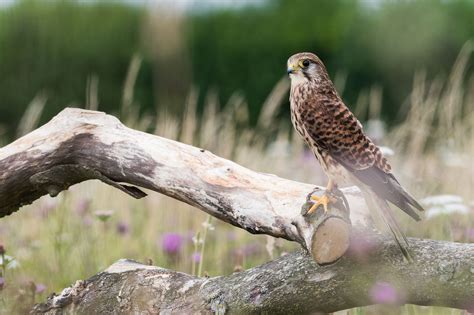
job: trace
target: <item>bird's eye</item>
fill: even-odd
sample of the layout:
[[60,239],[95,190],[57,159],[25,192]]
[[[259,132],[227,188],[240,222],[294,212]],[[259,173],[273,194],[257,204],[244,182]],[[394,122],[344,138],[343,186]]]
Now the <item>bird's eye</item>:
[[303,67],[305,67],[305,68],[309,66],[310,65],[310,61],[307,59],[305,59],[302,63]]

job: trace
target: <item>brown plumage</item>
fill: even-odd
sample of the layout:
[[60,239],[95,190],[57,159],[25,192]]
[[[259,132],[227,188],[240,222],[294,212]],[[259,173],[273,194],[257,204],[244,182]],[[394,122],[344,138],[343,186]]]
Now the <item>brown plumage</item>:
[[[391,167],[379,148],[363,133],[362,125],[345,105],[337,93],[324,65],[318,57],[311,53],[300,53],[289,57],[288,62],[288,73],[291,79],[291,90],[290,95],[291,117],[294,127],[312,150],[328,176],[330,180],[327,190],[331,190],[334,184],[353,183],[361,189],[368,203],[381,212],[383,219],[394,235],[404,255],[408,257],[407,242],[395,220],[388,205],[387,201],[395,205],[416,220],[420,219],[415,209],[423,210],[419,203],[404,190],[391,172]],[[328,200],[320,201],[325,207]]]

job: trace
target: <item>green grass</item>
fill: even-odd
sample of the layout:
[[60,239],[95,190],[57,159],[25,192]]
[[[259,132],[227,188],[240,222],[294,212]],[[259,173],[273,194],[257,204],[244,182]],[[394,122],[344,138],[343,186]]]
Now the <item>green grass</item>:
[[[96,181],[89,181],[75,186],[55,198],[44,197],[14,214],[0,220],[0,241],[5,246],[7,254],[15,258],[19,264],[16,268],[6,270],[4,287],[0,294],[0,313],[6,314],[27,312],[33,303],[43,301],[49,293],[56,292],[80,279],[85,279],[104,269],[120,258],[129,258],[189,273],[200,273],[213,276],[232,273],[236,269],[247,269],[267,261],[284,253],[298,248],[297,244],[277,239],[270,252],[265,248],[271,238],[264,236],[256,236],[214,219],[209,220],[206,214],[187,205],[153,192],[145,199],[137,201],[119,191]],[[389,159],[402,183],[418,198],[438,194],[454,194],[462,197],[471,213],[439,216],[416,223],[400,216],[404,228],[410,236],[465,242],[474,242],[474,235],[469,234],[474,229],[473,200],[474,113],[471,105],[474,100],[474,88],[465,70],[472,48],[467,44],[453,68],[450,79],[429,81],[421,75],[415,76],[412,96],[399,111],[410,108],[406,121],[380,138],[379,144],[391,147],[396,153]],[[206,109],[198,126],[196,115],[196,91],[191,91],[187,100],[185,114],[180,119],[161,113],[158,117],[138,116],[129,99],[122,111],[123,120],[128,126],[203,147],[254,170],[272,173],[291,179],[324,185],[326,180],[315,159],[305,150],[302,142],[291,130],[287,121],[281,123],[273,118],[279,106],[287,106],[287,81],[283,80],[277,84],[266,102],[260,122],[254,129],[248,128],[248,115],[243,98],[236,94],[228,102],[225,111],[218,113],[215,97],[208,94]],[[378,314],[382,313],[425,314],[462,314],[461,311],[435,307],[420,307],[407,305],[400,307],[376,306],[352,309],[337,314]],[[363,118],[378,119],[379,98],[375,90],[366,102],[360,101],[355,111]],[[182,236],[182,246],[176,254],[167,253],[162,247],[162,235],[173,232]],[[96,217],[96,211],[112,210],[112,215],[105,222]],[[202,236],[206,233],[204,250],[192,241],[193,236]],[[133,96],[133,82],[128,81],[123,95]],[[202,263],[193,262],[193,254],[202,251]],[[206,229],[202,222],[210,222],[216,229]],[[47,288],[41,292],[35,292],[41,283]],[[36,126],[21,127],[23,133]],[[26,117],[24,121],[35,122],[32,118]],[[29,111],[37,116],[37,111]]]

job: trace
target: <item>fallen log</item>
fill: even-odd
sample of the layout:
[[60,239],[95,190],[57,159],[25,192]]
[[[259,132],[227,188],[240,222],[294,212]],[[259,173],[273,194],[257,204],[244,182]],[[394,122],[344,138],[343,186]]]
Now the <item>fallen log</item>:
[[[353,244],[349,253],[336,263],[326,266],[318,266],[304,253],[292,254],[251,270],[229,276],[208,279],[198,278],[155,267],[134,267],[124,272],[111,272],[115,267],[65,291],[59,296],[35,308],[39,313],[73,308],[80,313],[92,311],[89,305],[96,305],[99,312],[109,302],[107,292],[115,288],[123,288],[114,298],[118,304],[110,304],[111,313],[134,307],[132,311],[163,310],[169,309],[209,311],[221,305],[229,312],[288,311],[329,311],[375,303],[369,299],[368,288],[384,270],[397,288],[405,293],[400,301],[422,305],[440,305],[463,308],[474,291],[474,245],[411,239],[415,263],[405,263],[393,243],[376,233],[362,197],[356,188],[341,189],[348,202],[314,218],[306,218],[300,214],[302,203],[315,186],[252,171],[237,164],[214,155],[206,150],[127,128],[115,118],[103,113],[78,109],[65,109],[47,124],[0,149],[0,217],[10,214],[46,194],[55,196],[72,185],[91,179],[98,179],[136,198],[147,196],[139,187],[156,191],[192,205],[226,222],[255,234],[266,234],[300,243],[320,263],[329,263],[338,260],[349,246],[349,237]],[[186,299],[171,289],[176,285],[184,291],[189,281],[203,284],[186,294]],[[129,286],[129,276],[140,287],[152,293],[139,296],[135,294],[141,290],[123,290]],[[246,279],[265,285],[246,292],[240,282]],[[150,282],[149,277],[181,279],[172,285],[166,281]],[[212,304],[216,294],[222,302]],[[165,298],[156,301],[152,294],[158,295]],[[107,287],[100,289],[100,284],[109,281]],[[255,301],[249,303],[249,294]]]
[[393,291],[388,298],[394,304],[438,305],[455,308],[468,308],[474,297],[474,245],[416,239],[409,239],[415,259],[414,263],[404,262],[396,245],[390,239],[374,238],[378,245],[375,251],[348,255],[331,265],[319,266],[304,252],[292,253],[260,266],[226,276],[207,278],[200,278],[174,271],[125,260],[120,260],[101,273],[85,281],[79,281],[73,286],[62,291],[59,295],[50,297],[46,303],[37,305],[33,310],[34,314],[201,314],[207,313],[226,314],[302,314],[318,312],[326,313],[380,302],[385,296],[379,297],[371,295],[372,288],[378,284],[390,285]]
[[[324,223],[339,228],[348,236],[347,225],[334,218],[341,217],[342,211],[335,209],[326,216],[317,220],[308,220],[299,213],[308,193],[313,192],[314,186],[283,179],[273,175],[254,172],[235,163],[217,156],[206,150],[128,128],[114,117],[100,112],[69,108],[64,110],[48,123],[14,142],[0,149],[0,217],[10,214],[46,194],[55,196],[77,183],[88,180],[97,179],[136,198],[147,196],[138,186],[156,191],[192,205],[226,222],[255,234],[265,234],[298,242],[309,251],[313,248],[328,247],[326,242],[314,243],[313,236],[320,225]],[[371,227],[367,214],[364,201],[356,188],[343,189],[351,208],[350,220],[362,229]],[[321,258],[321,262],[329,262],[341,256],[345,248],[332,247],[339,253],[327,252]],[[346,222],[350,214],[346,211]]]

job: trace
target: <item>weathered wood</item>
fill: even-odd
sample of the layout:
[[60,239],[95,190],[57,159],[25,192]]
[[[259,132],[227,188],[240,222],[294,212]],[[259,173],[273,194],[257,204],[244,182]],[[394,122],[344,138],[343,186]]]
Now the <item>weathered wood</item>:
[[[304,227],[312,236],[310,251],[314,260],[319,264],[327,264],[335,262],[344,255],[349,248],[352,228],[350,218],[350,208],[342,192],[337,189],[337,194],[332,194],[333,203],[330,204],[328,211],[324,211],[323,206],[320,205],[318,209],[308,216],[307,212],[314,204],[310,197],[315,195],[319,197],[323,195],[324,191],[320,189],[315,189],[315,191],[308,195],[307,203],[303,205],[301,213],[309,224]],[[304,234],[300,230],[299,234]],[[367,238],[369,235],[365,235]]]
[[[302,216],[300,210],[308,193],[312,191],[314,186],[280,178],[274,175],[255,172],[217,156],[206,150],[128,128],[114,117],[100,112],[69,108],[64,110],[47,124],[0,149],[0,217],[11,214],[25,204],[29,204],[43,195],[48,194],[55,196],[72,185],[90,179],[98,179],[137,198],[146,196],[137,186],[162,193],[194,206],[226,222],[255,234],[266,234],[298,242],[310,251],[317,226]],[[351,220],[361,227],[368,227],[364,201],[355,187],[343,190],[351,206]]]
[[376,283],[387,283],[394,287],[393,301],[397,304],[440,305],[455,308],[467,308],[474,299],[474,244],[463,244],[428,240],[410,239],[415,259],[414,263],[404,262],[393,240],[375,238],[373,245],[368,251],[361,253],[355,247],[351,253],[334,264],[319,267],[306,253],[291,253],[258,267],[226,276],[207,278],[200,278],[161,268],[123,260],[117,262],[101,273],[85,281],[80,281],[57,296],[50,297],[46,303],[37,305],[33,310],[34,314],[204,314],[210,313],[229,314],[302,314],[318,312],[331,312],[375,303],[370,293]]
[[[81,181],[97,179],[115,187],[136,198],[144,197],[141,187],[162,193],[194,206],[224,221],[253,233],[266,234],[298,242],[312,253],[315,260],[323,263],[335,261],[347,250],[349,234],[352,240],[350,252],[334,264],[318,267],[306,254],[291,254],[259,267],[229,276],[203,279],[155,267],[124,264],[128,271],[118,270],[118,265],[66,291],[61,295],[36,308],[37,312],[69,310],[81,313],[126,313],[130,311],[147,312],[175,310],[181,313],[224,309],[230,312],[291,312],[330,311],[373,303],[368,298],[368,288],[376,279],[390,281],[404,292],[403,302],[425,305],[441,305],[453,307],[463,307],[474,291],[474,245],[410,239],[415,263],[407,264],[391,241],[380,239],[380,235],[371,233],[373,228],[367,212],[365,202],[356,188],[343,189],[350,211],[333,206],[328,213],[307,219],[301,215],[301,203],[314,186],[252,171],[202,149],[127,128],[114,117],[102,113],[77,109],[66,109],[44,126],[0,149],[0,216],[8,215],[46,194],[53,196]],[[336,227],[341,233],[333,233]]]

